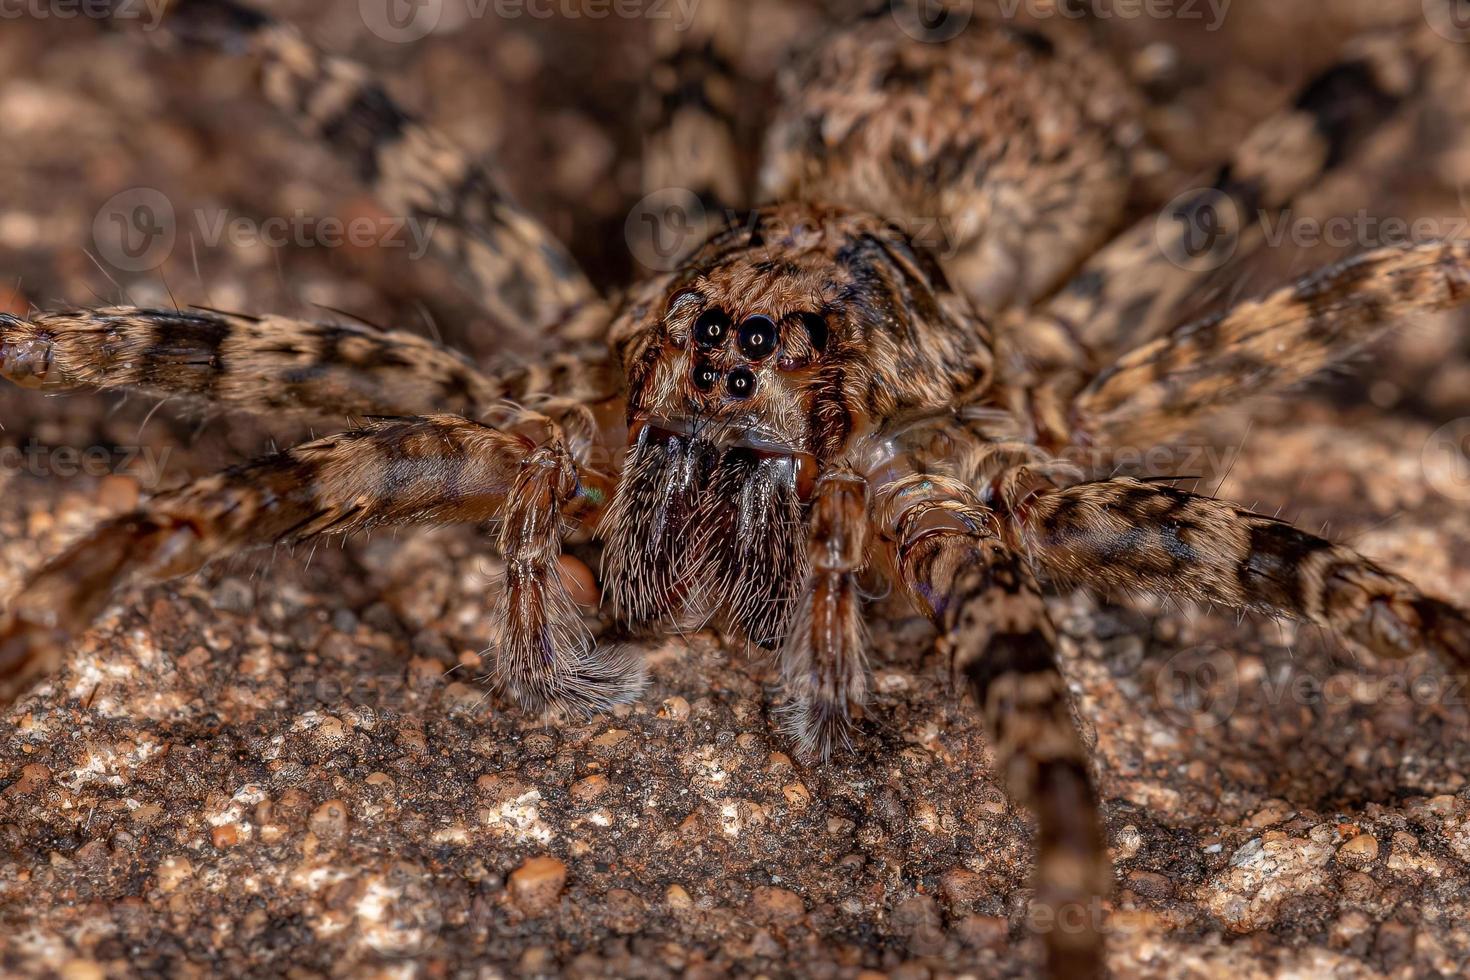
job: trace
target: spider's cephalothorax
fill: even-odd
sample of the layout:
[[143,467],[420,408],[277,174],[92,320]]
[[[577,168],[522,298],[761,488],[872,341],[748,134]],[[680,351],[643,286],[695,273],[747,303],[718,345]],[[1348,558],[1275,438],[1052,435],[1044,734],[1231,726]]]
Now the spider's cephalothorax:
[[[1423,652],[1470,665],[1470,616],[1351,550],[1282,522],[1162,483],[1089,472],[1069,461],[1172,440],[1224,406],[1296,385],[1407,319],[1470,302],[1470,246],[1458,241],[1380,248],[1197,321],[1176,312],[1215,267],[1190,251],[1196,217],[1234,211],[1242,220],[1220,230],[1241,257],[1263,241],[1262,224],[1350,165],[1360,145],[1439,86],[1464,85],[1468,47],[1449,44],[1421,22],[1363,40],[1155,219],[1120,229],[1124,198],[1152,164],[1123,75],[1064,22],[1039,32],[995,16],[934,33],[904,0],[834,32],[786,74],[761,173],[768,206],[730,222],[679,268],[614,299],[603,299],[547,230],[507,195],[494,174],[394,103],[368,73],[230,0],[182,0],[169,8],[181,36],[257,56],[266,97],[354,163],[393,210],[435,221],[435,243],[499,321],[545,331],[550,349],[528,367],[493,374],[416,334],[206,310],[83,310],[0,318],[0,375],[32,388],[135,390],[263,413],[348,414],[377,421],[156,495],[136,511],[104,523],[32,573],[0,622],[0,696],[12,697],[61,664],[69,644],[124,583],[166,580],[247,549],[404,524],[496,522],[506,573],[488,620],[497,682],[523,704],[599,708],[637,696],[642,679],[637,659],[594,640],[558,572],[563,537],[575,527],[605,538],[605,580],[613,605],[630,621],[714,624],[778,652],[787,729],[805,754],[819,758],[848,736],[868,693],[861,578],[881,575],[935,623],[956,674],[968,680],[1011,795],[1038,814],[1036,902],[1088,908],[1112,883],[1098,804],[1060,673],[1042,588],[1060,583],[1153,594],[1299,618],[1388,658]],[[704,0],[696,28],[662,43],[648,173],[717,203],[743,184],[733,161],[730,7]],[[1082,977],[1102,969],[1101,932],[1053,928],[1044,939],[1056,974]],[[900,233],[917,218],[948,230],[939,260]]]
[[608,587],[621,612],[633,619],[667,617],[683,622],[718,621],[764,647],[779,644],[807,573],[805,514],[819,476],[844,463],[866,477],[889,462],[875,438],[899,421],[932,417],[980,400],[992,380],[989,334],[966,300],[950,290],[937,263],[892,227],[875,218],[835,208],[787,204],[754,212],[719,234],[615,323],[610,338],[626,372],[629,448],[618,493],[606,518]]

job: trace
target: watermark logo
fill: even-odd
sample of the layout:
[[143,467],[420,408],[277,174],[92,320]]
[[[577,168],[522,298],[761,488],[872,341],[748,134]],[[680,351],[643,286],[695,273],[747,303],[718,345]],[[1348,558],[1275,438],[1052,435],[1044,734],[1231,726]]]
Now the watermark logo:
[[95,216],[93,226],[93,241],[101,257],[116,268],[127,272],[138,273],[157,269],[171,255],[177,239],[176,215],[173,206],[167,197],[155,189],[143,187],[123,191],[107,201]]
[[951,40],[964,31],[973,18],[975,10],[974,0],[891,0],[890,5],[891,16],[900,29],[911,38],[922,42],[941,43]]
[[1450,422],[1436,430],[1427,441],[1421,454],[1421,464],[1426,480],[1433,489],[1446,498],[1457,501],[1470,501],[1470,416]]
[[0,20],[30,19],[35,20],[72,20],[77,19],[131,21],[141,22],[142,30],[151,31],[158,27],[170,0],[0,0]]
[[999,0],[997,6],[1003,18],[1012,19],[1024,12],[1026,18],[1032,21],[1058,17],[1073,20],[1088,19],[1098,21],[1152,19],[1157,20],[1203,21],[1205,31],[1212,32],[1219,30],[1225,22],[1232,0]]
[[1233,257],[1238,246],[1242,226],[1239,208],[1230,196],[1214,187],[1187,191],[1174,198],[1160,213],[1155,223],[1155,239],[1160,252],[1174,265],[1193,272],[1207,272],[1220,268]]
[[1470,43],[1470,0],[1423,0],[1423,11],[1425,19],[1434,32],[1447,40],[1457,43]]
[[100,478],[112,475],[131,476],[145,490],[156,489],[163,480],[171,453],[170,447],[157,448],[141,446],[47,446],[32,439],[23,446],[10,445],[0,446],[0,472],[26,475],[42,479],[87,477]]
[[359,12],[364,24],[374,35],[387,42],[394,43],[411,43],[426,37],[438,27],[443,15],[443,0],[359,0]]
[[[534,19],[541,20],[559,19],[568,21],[617,19],[672,20],[677,31],[688,30],[696,16],[700,0],[466,0],[454,10],[455,21],[494,18],[502,20]],[[410,43],[420,40],[439,28],[445,13],[445,0],[359,0],[359,13],[366,27],[379,38],[390,43]]]
[[1197,730],[1211,729],[1227,721],[1236,708],[1239,697],[1239,678],[1234,658],[1224,651],[1211,648],[1195,648],[1179,652],[1160,668],[1155,678],[1155,696],[1157,704],[1168,718],[1180,727]]
[[405,249],[414,262],[426,256],[439,218],[364,216],[347,219],[330,216],[313,216],[300,209],[292,214],[260,218],[236,214],[226,210],[198,208],[181,217],[167,197],[156,189],[143,187],[127,190],[108,200],[93,219],[93,240],[100,257],[119,270],[137,274],[158,269],[172,256],[181,236],[208,249],[228,246],[239,249],[260,248],[362,248]]
[[625,223],[625,238],[633,257],[650,270],[668,272],[675,270],[687,254],[701,242],[707,230],[707,213],[698,196],[687,188],[666,188],[649,194],[639,201],[630,212]]

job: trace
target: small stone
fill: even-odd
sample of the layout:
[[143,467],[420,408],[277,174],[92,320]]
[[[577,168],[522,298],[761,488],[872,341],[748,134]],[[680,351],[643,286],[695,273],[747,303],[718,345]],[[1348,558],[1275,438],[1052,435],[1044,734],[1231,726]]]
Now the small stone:
[[690,704],[684,697],[675,696],[663,701],[657,717],[678,722],[686,721],[690,715]]
[[510,896],[515,905],[525,914],[536,914],[548,911],[557,904],[565,884],[568,872],[565,863],[553,857],[543,856],[529,859],[511,874],[509,882]]
[[238,826],[232,824],[223,824],[212,829],[211,836],[212,845],[217,849],[223,850],[234,846],[239,843],[240,837]]
[[579,803],[588,803],[596,800],[606,793],[610,785],[608,779],[601,775],[592,775],[576,782],[570,787],[570,796]]
[[1127,887],[1137,894],[1145,898],[1157,901],[1163,900],[1172,896],[1174,892],[1174,887],[1171,881],[1163,875],[1149,871],[1135,870],[1128,873],[1125,879]]
[[574,602],[593,611],[600,605],[600,592],[595,577],[586,563],[570,555],[563,554],[558,560],[558,576]]
[[789,805],[798,809],[803,809],[810,804],[810,793],[802,783],[792,783],[783,787],[782,791]]
[[345,740],[349,733],[348,727],[342,720],[330,715],[324,717],[314,730],[314,738],[327,746],[334,746]]
[[591,740],[590,746],[595,755],[610,755],[617,751],[628,738],[631,733],[625,730],[615,729],[611,729]]
[[1352,867],[1359,868],[1369,865],[1376,860],[1379,852],[1379,844],[1375,837],[1371,834],[1364,833],[1352,838],[1345,842],[1338,848],[1337,855],[1341,862]]
[[665,903],[672,911],[684,911],[693,908],[693,901],[687,890],[679,884],[673,884],[668,887],[665,893]]
[[608,925],[615,932],[627,935],[639,932],[643,927],[646,908],[642,899],[632,892],[625,889],[616,888],[608,891],[604,897],[604,903]]
[[486,798],[489,803],[501,804],[516,800],[532,791],[532,787],[513,772],[484,774],[476,780],[476,787]]
[[327,840],[339,838],[345,835],[348,825],[348,807],[342,800],[331,800],[324,803],[315,810],[309,820],[309,829],[320,838]]
[[992,890],[987,887],[983,876],[963,868],[953,868],[942,875],[940,879],[940,891],[952,914],[960,914],[973,908],[974,903],[984,898]]
[[763,886],[755,889],[751,903],[752,912],[757,919],[767,922],[793,922],[802,918],[806,912],[802,899],[795,893],[781,887]]
[[10,786],[6,789],[6,793],[16,795],[29,795],[37,792],[50,782],[52,774],[48,767],[39,763],[33,763],[22,767],[20,777]]
[[1248,825],[1255,828],[1265,828],[1281,823],[1288,819],[1295,811],[1287,801],[1280,799],[1272,799],[1266,801],[1262,807],[1247,820]]
[[160,863],[156,873],[158,886],[165,893],[174,891],[194,873],[194,867],[187,857],[181,856],[170,856]]
[[476,710],[485,704],[487,700],[487,694],[484,689],[462,682],[455,682],[448,685],[444,690],[442,696],[444,707],[451,712],[467,712]]

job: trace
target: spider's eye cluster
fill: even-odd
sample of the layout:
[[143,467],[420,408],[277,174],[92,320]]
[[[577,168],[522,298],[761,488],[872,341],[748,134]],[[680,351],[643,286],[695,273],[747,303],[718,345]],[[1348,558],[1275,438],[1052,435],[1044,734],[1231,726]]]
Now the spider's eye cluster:
[[783,329],[797,332],[797,339],[804,329],[806,345],[798,341],[779,366],[783,369],[809,364],[812,353],[821,354],[826,347],[829,331],[825,317],[815,312],[804,312],[791,315],[781,322],[766,314],[755,313],[736,324],[725,309],[712,307],[703,311],[694,322],[692,333],[693,344],[701,354],[692,367],[691,382],[698,391],[706,393],[713,391],[724,381],[724,390],[729,398],[744,399],[754,394],[759,379],[749,366],[738,366],[726,374],[706,356],[728,347],[729,339],[733,334],[735,350],[744,361],[754,364],[769,358],[782,346]]

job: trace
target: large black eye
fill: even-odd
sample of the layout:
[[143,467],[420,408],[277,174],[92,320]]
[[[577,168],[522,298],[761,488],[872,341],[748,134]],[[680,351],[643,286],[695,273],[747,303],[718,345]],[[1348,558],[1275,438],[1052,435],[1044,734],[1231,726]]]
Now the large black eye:
[[712,308],[701,314],[694,325],[694,337],[697,345],[706,348],[718,347],[725,341],[730,329],[730,318],[722,309]]
[[737,399],[744,399],[750,397],[754,392],[756,385],[755,375],[747,368],[739,368],[730,373],[727,379],[727,390],[730,396]]
[[744,356],[752,360],[758,360],[770,354],[777,346],[777,327],[772,318],[758,314],[747,318],[740,327],[738,338],[739,347]]
[[812,347],[819,353],[825,350],[828,341],[829,327],[826,318],[819,313],[809,312],[800,313],[800,318],[808,334]]
[[701,362],[695,364],[692,375],[693,385],[702,392],[709,392],[714,388],[719,379],[719,372],[709,364]]

